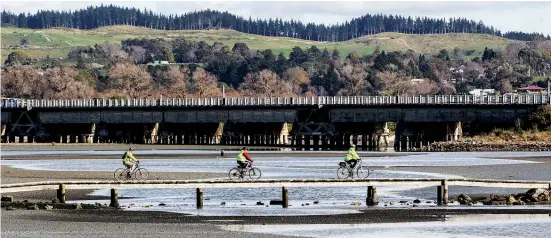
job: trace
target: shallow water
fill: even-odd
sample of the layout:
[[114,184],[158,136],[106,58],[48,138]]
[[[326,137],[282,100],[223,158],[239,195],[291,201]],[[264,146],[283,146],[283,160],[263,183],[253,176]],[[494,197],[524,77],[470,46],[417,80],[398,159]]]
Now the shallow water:
[[[273,199],[281,199],[281,188],[206,189],[204,193],[205,209],[198,211],[195,207],[195,189],[119,189],[119,197],[133,199],[121,199],[120,204],[131,210],[153,210],[188,213],[202,215],[298,215],[354,213],[365,206],[366,189],[361,187],[335,188],[320,187],[316,188],[309,187],[305,188],[289,188],[290,209],[281,209],[281,205],[265,207]],[[405,167],[428,166],[473,166],[482,165],[536,163],[529,161],[507,159],[505,158],[528,156],[551,156],[551,152],[537,152],[463,153],[420,153],[395,157],[376,157],[362,156],[364,165],[386,167],[400,166]],[[342,161],[342,157],[290,157],[266,157],[259,153],[254,155],[255,167],[262,169],[262,179],[289,178],[336,178],[337,163]],[[234,158],[219,158],[215,156],[198,159],[178,159],[178,156],[160,159],[146,159],[160,153],[166,154],[167,150],[161,151],[138,151],[135,155],[140,158],[141,166],[150,170],[150,179],[158,179],[156,172],[208,172],[225,173],[236,164]],[[76,153],[74,159],[2,160],[1,164],[17,168],[31,170],[72,171],[112,171],[122,166],[118,155],[111,159],[79,159]],[[420,199],[420,206],[434,206],[434,198],[436,194],[436,188],[428,188],[421,190],[417,187],[377,187],[378,199],[382,206],[396,207],[403,206],[410,207],[415,199]],[[375,169],[369,178],[462,178],[456,175]],[[109,196],[109,189],[95,190],[92,195]],[[402,196],[404,190],[417,189],[415,195],[410,197]],[[84,151],[79,153],[95,154],[114,153],[113,151]],[[496,193],[509,193],[511,189],[487,188]],[[38,151],[9,151],[15,154],[34,154]],[[54,152],[70,154],[75,151],[56,151]],[[504,159],[487,159],[483,157],[503,157]],[[175,154],[189,151],[171,150]],[[205,151],[190,151],[196,154]],[[257,205],[258,201],[265,205]],[[225,175],[222,179],[228,179]],[[355,202],[363,204],[359,206]]]
[[421,238],[436,237],[482,237],[486,238],[495,237],[548,237],[549,229],[551,226],[551,217],[547,214],[531,214],[525,215],[515,214],[511,215],[493,214],[487,215],[463,215],[447,217],[444,221],[424,222],[393,223],[375,224],[318,224],[296,225],[226,225],[218,226],[223,229],[235,231],[239,231],[309,237],[326,237],[330,238],[349,237],[417,237]]

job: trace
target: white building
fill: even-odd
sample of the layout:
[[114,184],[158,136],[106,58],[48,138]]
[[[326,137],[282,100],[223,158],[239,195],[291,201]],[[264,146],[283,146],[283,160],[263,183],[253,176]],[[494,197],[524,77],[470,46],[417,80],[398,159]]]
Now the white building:
[[495,94],[495,90],[493,89],[475,89],[468,92],[471,93],[469,94],[476,96],[486,95],[490,95]]

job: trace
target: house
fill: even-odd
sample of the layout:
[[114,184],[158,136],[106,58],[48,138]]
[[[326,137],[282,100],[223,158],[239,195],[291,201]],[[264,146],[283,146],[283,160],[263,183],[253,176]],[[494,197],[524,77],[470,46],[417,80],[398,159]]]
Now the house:
[[496,94],[495,89],[476,89],[469,91],[470,94],[479,97],[477,96],[491,95]]
[[526,87],[517,89],[518,92],[533,93],[542,93],[547,89],[537,86],[533,85]]

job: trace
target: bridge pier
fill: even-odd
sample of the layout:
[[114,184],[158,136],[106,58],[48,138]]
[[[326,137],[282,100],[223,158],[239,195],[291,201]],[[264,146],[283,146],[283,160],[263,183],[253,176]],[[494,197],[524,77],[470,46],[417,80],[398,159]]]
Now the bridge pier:
[[446,128],[446,140],[449,141],[456,141],[460,139],[461,139],[463,133],[462,132],[462,125],[460,121],[458,122],[447,123]]

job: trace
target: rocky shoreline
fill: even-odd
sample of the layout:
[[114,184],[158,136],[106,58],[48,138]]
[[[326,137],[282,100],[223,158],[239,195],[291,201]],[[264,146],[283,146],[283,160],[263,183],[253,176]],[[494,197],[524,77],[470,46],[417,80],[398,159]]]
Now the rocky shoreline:
[[524,151],[528,152],[547,151],[551,151],[551,142],[496,142],[474,141],[457,141],[453,142],[437,142],[431,143],[428,147],[424,147],[419,151],[428,152],[476,152],[499,151]]
[[467,195],[463,194],[458,196],[457,201],[462,205],[472,205],[477,203],[481,203],[484,205],[551,205],[551,189],[534,188],[529,190],[525,193],[514,194],[508,195],[497,195],[493,194],[485,198],[474,199]]

